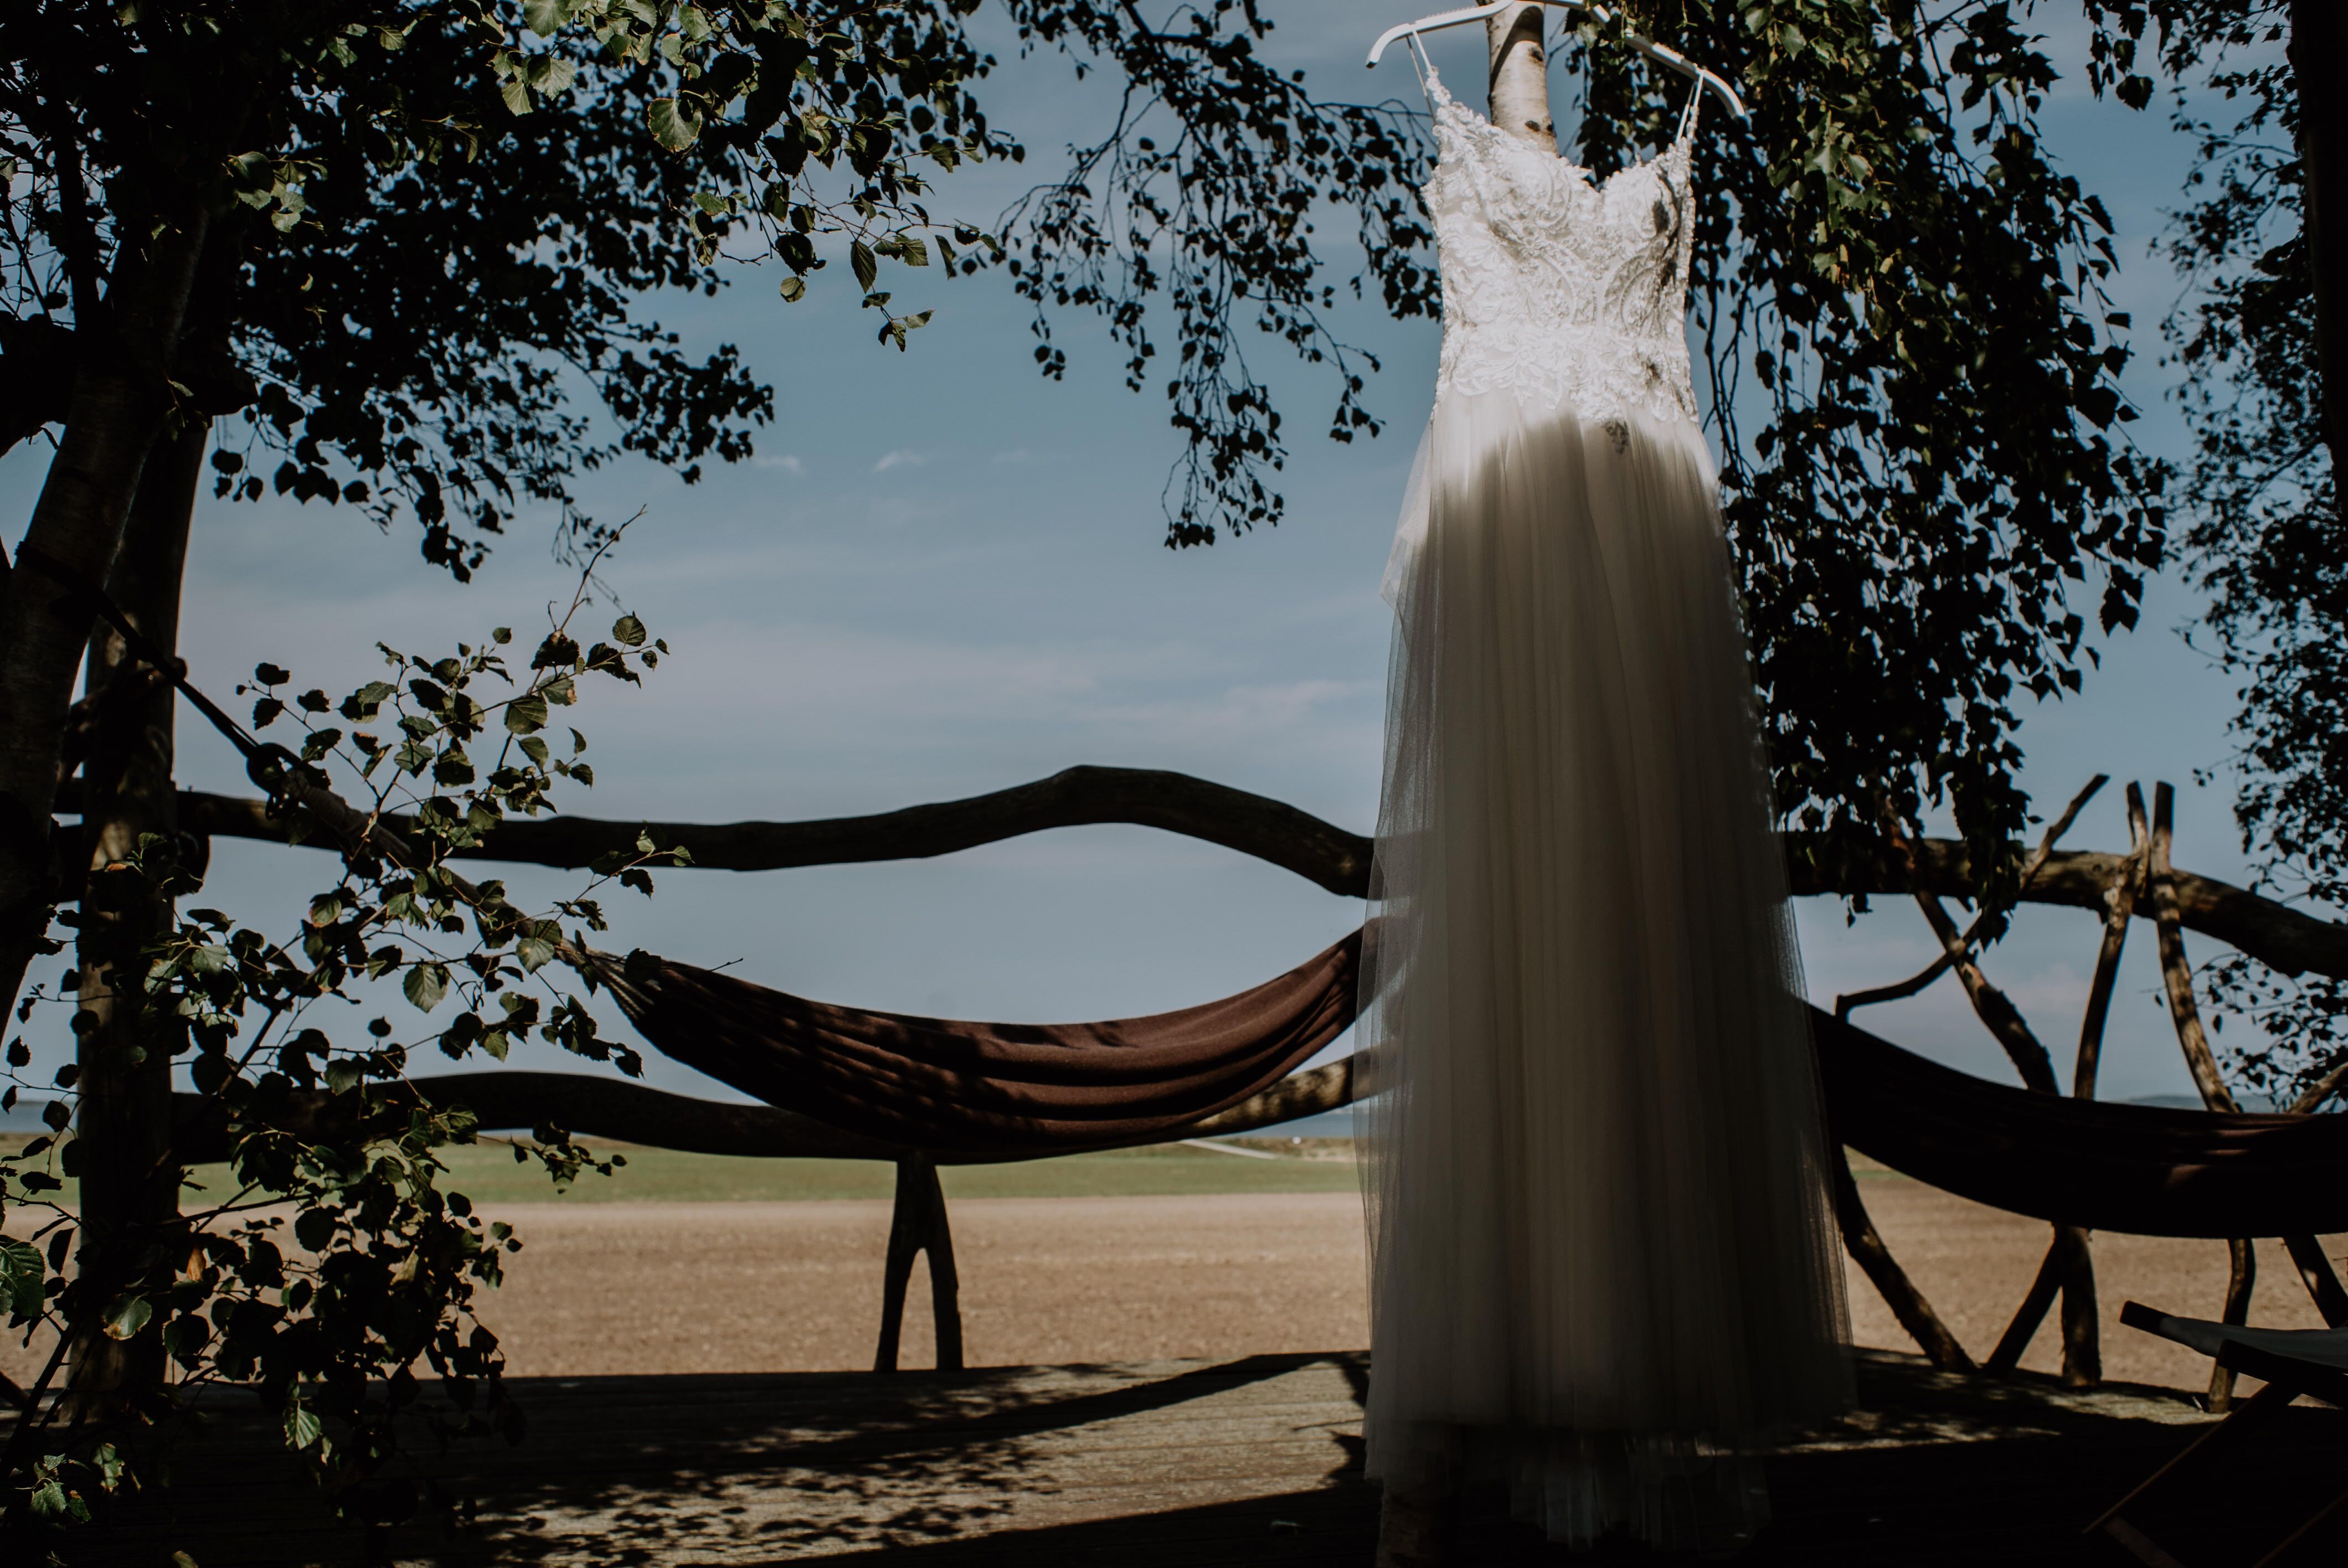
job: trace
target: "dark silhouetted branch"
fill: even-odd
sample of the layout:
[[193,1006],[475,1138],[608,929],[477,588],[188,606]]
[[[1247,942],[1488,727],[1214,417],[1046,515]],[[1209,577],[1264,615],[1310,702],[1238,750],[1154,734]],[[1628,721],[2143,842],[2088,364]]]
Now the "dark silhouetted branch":
[[[743,871],[934,856],[1056,827],[1118,823],[1149,826],[1206,840],[1278,866],[1344,897],[1366,897],[1373,841],[1276,801],[1171,772],[1084,766],[991,794],[867,816],[789,823],[751,821],[720,825],[620,821],[566,816],[508,821],[464,857],[582,867],[607,850],[633,851],[638,833],[646,829],[662,847],[685,846],[699,867]],[[2242,950],[2286,975],[2309,971],[2348,979],[2348,925],[2326,922],[2213,879],[2175,871],[2171,884],[2183,926]],[[1967,898],[1976,890],[1962,842],[1931,839],[1829,855],[1822,840],[1794,833],[1786,837],[1795,894],[1893,895],[1917,892]],[[2106,893],[2130,857],[2099,851],[2050,853],[2022,895],[2024,901],[2104,911]],[[182,791],[179,817],[189,833],[284,843],[288,829],[258,800]],[[2136,913],[2152,913],[2140,897]]]
[[1936,1368],[1946,1371],[1973,1371],[1972,1358],[1894,1259],[1873,1225],[1860,1198],[1843,1147],[1835,1143],[1829,1152],[1838,1223],[1848,1252],[1865,1272],[1900,1324]]

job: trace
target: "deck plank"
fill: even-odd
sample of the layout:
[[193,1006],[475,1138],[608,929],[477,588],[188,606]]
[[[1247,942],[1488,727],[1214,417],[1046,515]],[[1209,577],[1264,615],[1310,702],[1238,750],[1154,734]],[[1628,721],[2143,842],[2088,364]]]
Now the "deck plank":
[[[179,1481],[111,1529],[71,1542],[75,1563],[154,1563],[182,1549],[205,1568],[295,1568],[361,1561],[427,1568],[513,1563],[557,1568],[739,1568],[828,1559],[904,1562],[910,1568],[1098,1563],[1122,1568],[1252,1568],[1259,1564],[1367,1564],[1375,1533],[1376,1493],[1360,1476],[1364,1355],[1338,1354],[965,1372],[596,1378],[517,1381],[530,1433],[520,1446],[468,1445],[417,1471],[446,1503],[366,1536],[292,1483],[271,1422],[233,1391],[211,1399],[209,1435],[181,1453]],[[2208,1420],[2181,1395],[2142,1388],[2069,1394],[2041,1377],[1994,1380],[1935,1374],[1915,1358],[1866,1351],[1860,1358],[1861,1411],[1768,1459],[1776,1521],[1740,1561],[1776,1564],[2096,1563],[2076,1539],[2081,1525]],[[2341,1471],[2343,1419],[2332,1411],[2299,1410],[2245,1474],[2242,1509]],[[1478,1565],[1561,1561],[1489,1499],[1476,1500],[1461,1559]]]

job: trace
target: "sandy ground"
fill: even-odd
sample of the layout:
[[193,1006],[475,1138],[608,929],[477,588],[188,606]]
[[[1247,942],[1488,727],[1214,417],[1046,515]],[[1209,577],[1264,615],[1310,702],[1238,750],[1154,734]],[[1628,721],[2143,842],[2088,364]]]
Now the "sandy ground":
[[[1368,1341],[1359,1202],[1343,1194],[964,1199],[953,1204],[968,1359],[974,1365],[1033,1365],[1362,1348]],[[481,1310],[520,1375],[832,1369],[870,1366],[889,1212],[883,1201],[531,1204],[510,1214],[527,1245]],[[1891,1175],[1864,1181],[1865,1198],[1892,1251],[1977,1358],[1992,1348],[2043,1256],[2048,1229]],[[2207,1385],[2207,1361],[2117,1324],[2119,1306],[2130,1297],[2193,1316],[2216,1316],[2226,1277],[2224,1244],[2108,1235],[2095,1244],[2108,1378],[2197,1389]],[[2252,1321],[2280,1327],[2321,1327],[2280,1244],[2262,1244]],[[1850,1275],[1855,1335],[1861,1345],[1912,1349],[1863,1276]],[[903,1364],[926,1367],[933,1360],[925,1275],[917,1267]],[[2024,1365],[2052,1371],[2059,1357],[2050,1320]],[[37,1351],[0,1346],[0,1369],[22,1379]],[[2331,1238],[2326,1250],[2339,1259],[2348,1238]]]
[[[973,1365],[1049,1364],[1363,1348],[1368,1341],[1360,1205],[1349,1194],[1213,1196],[963,1200],[953,1205],[967,1352]],[[829,1202],[534,1209],[520,1216],[527,1245],[485,1312],[519,1374],[848,1368],[870,1365],[888,1219],[885,1203]],[[1899,1177],[1866,1181],[1863,1192],[1886,1242],[1974,1355],[1986,1357],[2036,1271],[2049,1235],[2045,1225],[1982,1207]],[[2208,1361],[2116,1323],[2120,1305],[2130,1297],[2194,1316],[2217,1314],[2228,1266],[2223,1243],[2101,1235],[2096,1246],[2106,1377],[2196,1389],[2207,1386]],[[2279,1327],[2322,1327],[2280,1245],[2261,1245],[2253,1320]],[[1866,1346],[1913,1349],[1869,1284],[1853,1271],[1850,1294],[1857,1340]],[[917,1267],[904,1364],[925,1367],[933,1359],[924,1276]],[[2053,1371],[2060,1356],[2051,1320],[2024,1365]],[[2348,1238],[2334,1238],[2327,1251],[2348,1254]]]

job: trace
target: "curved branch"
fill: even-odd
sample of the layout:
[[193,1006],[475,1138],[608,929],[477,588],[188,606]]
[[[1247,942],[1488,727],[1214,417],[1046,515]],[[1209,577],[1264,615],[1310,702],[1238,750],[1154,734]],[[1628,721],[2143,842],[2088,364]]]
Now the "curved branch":
[[[870,815],[788,823],[752,821],[727,824],[640,823],[564,816],[508,819],[479,848],[457,852],[466,856],[582,868],[615,846],[632,852],[639,831],[648,829],[661,848],[685,847],[699,867],[750,871],[942,856],[1047,829],[1116,823],[1145,825],[1211,842],[1292,871],[1334,893],[1360,897],[1367,890],[1371,842],[1281,802],[1178,773],[1078,765],[1042,780],[979,796]],[[181,821],[192,831],[283,842],[286,829],[262,801],[183,792]],[[405,830],[405,818],[390,817],[395,831]]]
[[[940,856],[1050,828],[1117,823],[1144,825],[1206,840],[1287,869],[1341,897],[1366,897],[1373,842],[1282,803],[1174,772],[1078,766],[1037,782],[975,797],[871,815],[794,823],[655,824],[563,816],[508,821],[464,856],[579,868],[609,849],[632,850],[642,829],[664,847],[681,845],[704,867],[746,871]],[[2178,871],[2171,881],[2183,926],[2231,946],[2288,976],[2308,971],[2348,979],[2348,924],[2326,922],[2223,882]],[[1913,839],[1902,852],[1889,845],[1838,848],[1809,834],[1785,835],[1794,894],[1973,896],[1975,888],[1964,844],[1950,839]],[[2051,853],[2023,892],[2024,901],[2106,912],[2106,893],[2127,872],[2129,855],[2076,851]],[[285,842],[287,827],[260,800],[181,792],[179,819],[191,833]],[[2151,917],[2149,892],[2140,887],[2135,912]]]

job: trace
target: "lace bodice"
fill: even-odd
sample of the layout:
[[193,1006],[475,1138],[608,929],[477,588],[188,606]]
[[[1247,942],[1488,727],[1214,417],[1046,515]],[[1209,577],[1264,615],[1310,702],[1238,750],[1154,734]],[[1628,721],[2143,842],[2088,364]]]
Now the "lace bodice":
[[1429,66],[1426,80],[1432,103],[1439,160],[1424,193],[1435,222],[1442,289],[1443,335],[1437,395],[1510,391],[1529,407],[1569,409],[1590,420],[1609,420],[1629,412],[1695,419],[1684,322],[1694,207],[1689,175],[1694,102],[1673,144],[1654,159],[1625,167],[1601,183],[1583,169],[1509,134],[1451,97]]

